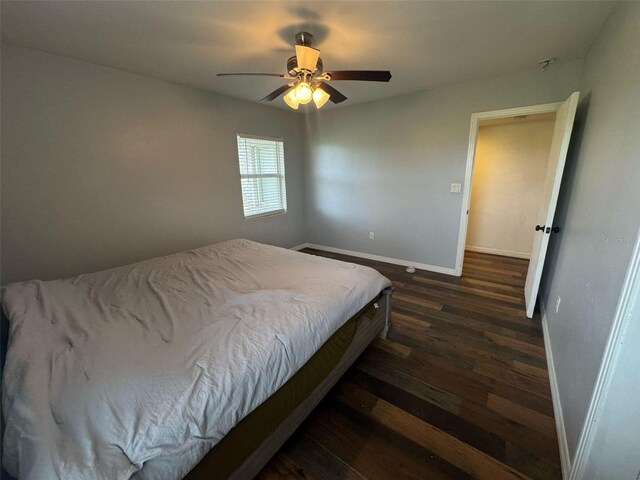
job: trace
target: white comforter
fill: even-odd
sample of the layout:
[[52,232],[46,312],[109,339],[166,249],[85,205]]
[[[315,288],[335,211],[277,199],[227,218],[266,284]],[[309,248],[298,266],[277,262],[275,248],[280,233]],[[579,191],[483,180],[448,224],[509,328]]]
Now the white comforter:
[[2,288],[2,306],[11,323],[9,348],[3,378],[3,412],[6,423],[3,462],[8,472],[22,479],[127,479],[134,475],[145,478],[181,478],[236,424],[286,382],[332,334],[390,282],[372,269],[242,240],[235,240],[127,266],[64,280],[14,283]]

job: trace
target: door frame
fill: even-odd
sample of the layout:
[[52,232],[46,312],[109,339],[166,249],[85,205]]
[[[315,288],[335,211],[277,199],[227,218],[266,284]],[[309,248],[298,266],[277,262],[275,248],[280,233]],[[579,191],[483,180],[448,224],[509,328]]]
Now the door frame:
[[506,118],[516,116],[540,114],[557,112],[564,102],[558,102],[490,111],[472,113],[465,175],[463,186],[463,192],[457,250],[455,269],[455,276],[461,276],[466,242],[471,194],[472,180],[477,141],[478,130],[480,121],[484,120]]

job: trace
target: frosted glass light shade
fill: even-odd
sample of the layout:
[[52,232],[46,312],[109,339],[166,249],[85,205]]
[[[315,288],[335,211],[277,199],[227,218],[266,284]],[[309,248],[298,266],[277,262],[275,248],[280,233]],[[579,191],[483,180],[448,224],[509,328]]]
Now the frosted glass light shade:
[[298,109],[299,105],[299,102],[297,98],[295,93],[295,89],[291,89],[284,97],[284,100],[287,105],[293,109]]
[[305,82],[301,82],[296,86],[295,90],[295,94],[297,99],[299,103],[303,104],[307,104],[312,100],[313,96],[313,92],[311,86]]
[[329,99],[330,95],[324,91],[321,87],[316,87],[313,93],[313,100],[315,104],[318,109],[322,107]]

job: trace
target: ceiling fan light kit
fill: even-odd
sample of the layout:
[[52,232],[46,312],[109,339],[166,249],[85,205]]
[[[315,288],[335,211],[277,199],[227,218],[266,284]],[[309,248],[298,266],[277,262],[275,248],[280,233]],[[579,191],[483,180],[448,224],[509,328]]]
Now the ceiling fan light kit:
[[324,91],[321,87],[318,87],[314,90],[313,95],[313,100],[315,104],[318,109],[322,107],[330,98],[330,95]]
[[297,98],[295,92],[295,90],[291,89],[283,98],[286,104],[293,109],[298,109],[300,103]]
[[313,90],[311,86],[308,82],[303,80],[299,82],[295,88],[294,92],[297,99],[301,104],[305,104],[310,103],[313,97]]
[[313,101],[318,110],[329,100],[336,104],[344,101],[348,98],[327,83],[327,81],[341,81],[345,80],[389,82],[392,74],[388,71],[359,70],[323,72],[323,65],[319,50],[312,47],[313,37],[309,32],[299,32],[295,37],[296,41],[295,48],[296,55],[287,59],[287,74],[257,73],[222,73],[217,76],[247,75],[252,76],[275,76],[287,79],[291,81],[272,92],[259,101],[271,101],[284,94],[283,100],[291,109],[298,109],[300,104],[307,104]]

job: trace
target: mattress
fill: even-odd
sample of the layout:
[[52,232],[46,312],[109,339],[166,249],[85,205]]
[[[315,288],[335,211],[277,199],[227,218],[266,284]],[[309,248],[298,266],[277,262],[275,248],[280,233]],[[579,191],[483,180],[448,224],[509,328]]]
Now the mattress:
[[[180,479],[230,430],[287,382],[342,325],[391,282],[372,269],[243,240],[235,240],[67,280],[22,282],[2,287],[2,307],[10,322],[10,338],[3,377],[4,465],[9,473],[20,478],[66,478],[126,479],[157,464],[164,466],[155,478]],[[180,459],[165,466],[164,458]]]
[[[351,343],[358,324],[357,315],[348,321],[330,337],[305,365],[301,368],[276,392],[234,427],[204,458],[195,468],[190,471],[185,480],[223,480],[228,478],[260,445],[276,428],[327,376],[338,363]],[[144,477],[153,478],[153,472],[148,471]]]

